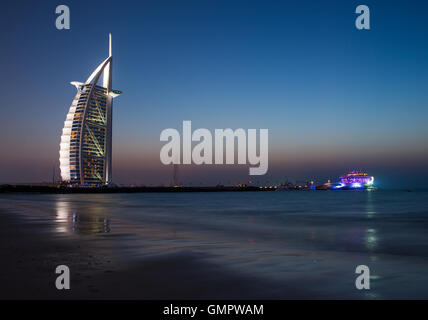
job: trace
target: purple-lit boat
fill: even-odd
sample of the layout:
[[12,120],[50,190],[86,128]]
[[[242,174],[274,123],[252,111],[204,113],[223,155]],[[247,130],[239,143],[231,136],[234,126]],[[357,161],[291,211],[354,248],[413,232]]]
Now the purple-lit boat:
[[359,171],[352,171],[347,174],[340,177],[340,182],[338,183],[330,184],[326,189],[335,190],[355,190],[374,189],[374,177],[366,173]]

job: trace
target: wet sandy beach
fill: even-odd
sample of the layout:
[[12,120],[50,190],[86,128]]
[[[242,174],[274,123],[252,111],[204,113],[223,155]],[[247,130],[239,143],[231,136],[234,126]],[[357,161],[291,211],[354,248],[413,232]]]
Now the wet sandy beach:
[[[106,236],[100,239],[64,238],[56,236],[49,228],[49,223],[40,222],[32,224],[23,219],[5,212],[0,212],[0,251],[4,259],[0,259],[1,281],[0,299],[164,299],[276,299],[287,297],[284,292],[285,288],[268,280],[244,275],[232,271],[204,260],[202,256],[186,251],[142,258],[120,257],[121,246],[117,244],[127,239],[129,235]],[[70,268],[71,290],[57,290],[55,286],[55,268],[63,263]],[[290,287],[288,298],[308,298],[308,293],[298,292]]]
[[[263,289],[267,284],[264,280],[236,274],[206,262],[189,252],[130,260],[117,258],[118,252],[111,252],[111,247],[116,247],[117,237],[102,240],[102,247],[95,239],[93,244],[88,240],[59,238],[52,234],[44,224],[30,224],[2,212],[0,216],[0,251],[4,258],[0,260],[1,282],[0,299],[200,299],[233,299],[238,297],[244,299],[259,299],[280,298],[276,291]],[[71,290],[57,290],[55,286],[55,268],[63,263],[70,268]],[[97,247],[97,252],[86,250],[88,245]]]

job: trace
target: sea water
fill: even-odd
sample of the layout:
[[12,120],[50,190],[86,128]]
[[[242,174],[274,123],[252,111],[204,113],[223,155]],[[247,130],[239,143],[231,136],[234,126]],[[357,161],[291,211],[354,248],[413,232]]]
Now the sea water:
[[[0,212],[13,212],[29,222],[48,221],[52,231],[59,236],[89,239],[97,238],[101,241],[115,235],[122,248],[119,254],[132,260],[151,256],[184,253],[191,253],[209,262],[245,275],[251,275],[275,284],[280,296],[283,287],[285,297],[293,297],[293,289],[301,297],[338,298],[428,298],[428,191],[414,192],[378,190],[374,191],[322,191],[166,193],[110,194],[67,194],[63,195],[7,194],[0,195]],[[356,270],[357,265],[367,265],[370,270],[370,290],[359,290],[355,288]]]

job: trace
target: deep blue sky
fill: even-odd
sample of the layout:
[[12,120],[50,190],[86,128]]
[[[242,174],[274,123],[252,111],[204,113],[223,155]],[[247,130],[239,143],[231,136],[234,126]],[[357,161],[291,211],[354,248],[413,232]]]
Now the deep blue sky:
[[[254,180],[278,182],[286,176],[291,179],[334,179],[348,169],[361,168],[371,172],[382,186],[395,187],[401,184],[423,186],[427,178],[428,60],[428,5],[422,1],[341,1],[22,1],[3,4],[0,13],[1,69],[0,182],[31,182],[51,179],[53,165],[57,165],[59,142],[63,122],[76,91],[69,81],[84,81],[90,73],[107,55],[107,34],[113,33],[114,74],[113,86],[125,93],[114,104],[114,178],[119,183],[167,184],[171,179],[171,169],[161,165],[159,159],[159,133],[166,128],[181,128],[182,120],[192,120],[193,128],[268,128],[270,132],[270,169],[268,175]],[[248,169],[244,166],[204,167],[180,170],[182,182],[207,183],[246,181]],[[355,7],[364,3],[371,8],[371,31],[360,31],[355,28]],[[55,6],[66,3],[71,9],[71,30],[60,31],[55,28]]]

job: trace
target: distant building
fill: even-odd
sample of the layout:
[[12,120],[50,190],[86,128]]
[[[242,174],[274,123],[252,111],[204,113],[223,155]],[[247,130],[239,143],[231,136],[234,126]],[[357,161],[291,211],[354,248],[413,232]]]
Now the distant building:
[[[112,89],[112,42],[111,35],[109,35],[109,56],[93,72],[85,83],[79,82],[71,82],[77,89],[77,93],[71,105],[65,121],[60,144],[60,168],[62,180],[74,185],[83,185],[94,186],[112,183],[112,99],[122,93]],[[99,82],[102,74],[102,83]]]

